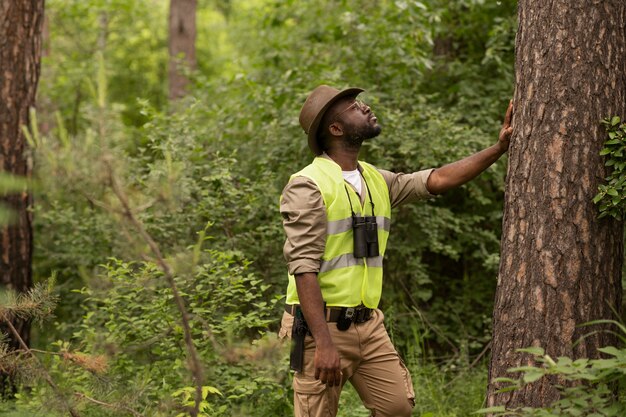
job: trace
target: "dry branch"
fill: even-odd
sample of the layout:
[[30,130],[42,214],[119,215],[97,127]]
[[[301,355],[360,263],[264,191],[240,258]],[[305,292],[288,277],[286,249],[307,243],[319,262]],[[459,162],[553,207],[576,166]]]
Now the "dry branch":
[[104,155],[103,162],[107,170],[109,185],[122,206],[122,215],[132,226],[139,234],[144,241],[148,244],[157,264],[163,272],[172,291],[176,304],[181,316],[181,320],[184,333],[184,338],[188,353],[188,359],[189,365],[195,385],[195,402],[194,407],[190,412],[191,416],[195,417],[198,415],[200,403],[202,400],[202,379],[203,381],[202,369],[198,355],[192,339],[187,310],[184,301],[179,292],[173,276],[171,268],[163,256],[158,245],[146,230],[143,224],[135,215],[131,207],[127,196],[115,176],[113,168],[108,157]]
[[19,343],[23,350],[31,356],[35,362],[40,368],[46,381],[50,386],[57,396],[63,403],[72,417],[81,417],[79,413],[72,407],[67,399],[54,382],[52,378],[45,368],[36,356],[26,344],[17,331],[13,325],[10,320],[4,322],[5,323],[15,338]]

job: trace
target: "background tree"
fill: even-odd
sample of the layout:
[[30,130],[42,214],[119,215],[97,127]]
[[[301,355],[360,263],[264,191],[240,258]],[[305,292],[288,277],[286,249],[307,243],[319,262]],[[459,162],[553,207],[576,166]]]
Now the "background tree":
[[170,0],[169,21],[169,100],[175,100],[184,96],[186,92],[186,88],[189,82],[186,72],[195,69],[196,65],[196,51],[195,47],[196,37],[196,14],[197,0]]
[[[26,177],[31,177],[31,164],[26,154],[26,140],[21,128],[29,123],[29,109],[35,104],[35,97],[40,71],[42,25],[44,16],[44,0],[30,0],[21,2],[5,1],[0,2],[0,90],[0,172]],[[20,193],[2,197],[2,201],[14,211],[14,220],[10,226],[0,226],[0,285],[19,292],[25,292],[32,287],[32,272],[31,268],[32,248],[32,236],[31,193],[24,191]],[[23,339],[28,343],[30,326],[28,322],[17,319],[14,324]],[[17,343],[13,340],[10,345],[17,347]]]
[[517,352],[518,348],[542,346],[550,357],[598,357],[598,348],[615,343],[614,337],[606,332],[599,332],[574,345],[585,334],[597,329],[577,326],[590,320],[614,318],[621,305],[621,272],[623,253],[622,222],[606,218],[598,220],[599,213],[592,200],[606,172],[600,152],[606,135],[599,121],[608,116],[626,114],[626,96],[626,7],[621,0],[582,3],[574,8],[567,0],[538,1],[521,0],[518,9],[519,27],[516,43],[515,131],[509,152],[509,169],[507,178],[500,268],[493,317],[493,338],[488,405],[525,406],[545,406],[558,398],[558,392],[551,384],[559,381],[545,378],[518,391],[497,394],[493,378],[505,376],[508,368],[534,363],[531,355]]

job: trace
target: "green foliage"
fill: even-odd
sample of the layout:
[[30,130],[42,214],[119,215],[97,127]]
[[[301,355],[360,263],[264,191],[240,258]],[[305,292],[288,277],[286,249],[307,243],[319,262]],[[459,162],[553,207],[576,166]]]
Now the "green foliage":
[[[0,197],[23,191],[29,187],[28,181],[22,178],[18,177],[2,172],[0,172]],[[9,224],[15,219],[14,212],[4,204],[0,204],[0,225]]]
[[468,415],[470,410],[475,410],[483,403],[487,378],[486,368],[483,363],[475,368],[465,366],[450,366],[444,372],[437,366],[427,363],[421,363],[410,367],[416,398],[416,404],[413,415],[424,417],[463,417]]
[[[83,306],[84,318],[73,339],[82,352],[89,352],[89,357],[102,357],[106,365],[96,370],[85,361],[68,363],[67,355],[52,356],[48,364],[53,377],[63,390],[79,392],[90,397],[105,398],[116,406],[143,410],[145,415],[166,416],[189,405],[189,379],[179,315],[172,300],[172,294],[159,268],[151,262],[139,264],[112,259],[101,269],[99,289],[82,289],[87,298]],[[269,305],[261,299],[268,288],[247,271],[247,262],[236,255],[212,251],[204,252],[202,261],[190,269],[195,255],[192,249],[186,258],[181,253],[174,263],[177,267],[176,283],[187,304],[194,342],[211,385],[206,385],[202,407],[206,416],[231,415],[229,410],[256,407],[258,416],[281,405],[288,409],[284,401],[284,388],[274,364],[276,360],[284,360],[285,351],[274,337],[259,337],[273,319],[272,315],[274,300]],[[22,400],[33,410],[53,404],[55,396],[46,386],[39,386],[32,396],[22,395]],[[107,412],[92,404],[78,402],[88,415],[118,415],[113,412]],[[258,342],[247,347],[241,340],[245,333]],[[70,346],[66,343],[56,343],[60,353],[69,352]]]
[[28,187],[28,183],[25,179],[2,172],[0,172],[0,195],[4,196],[12,193],[24,190]]
[[[50,23],[49,44],[50,54],[44,54],[40,84],[40,98],[37,108],[46,110],[52,116],[55,111],[60,111],[66,125],[72,134],[89,126],[84,110],[89,106],[95,90],[94,81],[98,70],[97,53],[103,54],[107,62],[106,72],[109,79],[108,94],[121,111],[124,122],[129,125],[140,125],[145,119],[140,115],[137,97],[143,97],[161,107],[166,105],[167,21],[167,2],[147,0],[51,0],[46,3],[46,13]],[[53,117],[45,117],[44,121],[53,125]]]
[[[199,406],[199,411],[201,416],[209,416],[223,414],[226,409],[226,406],[221,406],[219,410],[215,410],[214,408],[208,400],[208,395],[223,395],[219,390],[211,386],[202,386],[202,401]],[[172,394],[173,397],[180,397],[182,403],[185,407],[192,408],[195,404],[194,395],[195,397],[195,387],[187,387],[180,389]],[[185,417],[188,413],[182,412],[175,417]]]
[[0,321],[9,321],[18,318],[25,320],[31,320],[35,322],[40,322],[51,315],[55,308],[58,297],[54,293],[55,280],[54,276],[44,283],[36,283],[27,293],[19,293],[7,288],[0,289]]
[[599,155],[606,156],[605,166],[610,167],[610,174],[605,178],[606,184],[601,184],[598,188],[598,194],[594,197],[593,202],[599,205],[600,214],[599,219],[608,215],[620,221],[623,217],[623,212],[626,202],[626,124],[622,123],[618,115],[601,121],[608,133],[608,137]]
[[[622,392],[626,384],[626,349],[609,346],[598,350],[606,355],[599,359],[582,358],[574,360],[567,357],[560,357],[555,360],[544,352],[542,348],[519,349],[519,351],[531,354],[537,366],[524,366],[510,369],[509,372],[521,373],[521,378],[498,378],[494,380],[505,385],[500,391],[504,392],[522,388],[543,378],[551,377],[558,383],[554,385],[560,393],[560,399],[547,407],[541,408],[524,407],[516,409],[507,409],[502,406],[478,410],[479,414],[491,414],[498,416],[544,417],[552,416],[573,417],[585,416],[590,417],[614,417],[626,415],[626,400],[621,396],[616,396],[617,389]],[[598,320],[586,324],[611,324],[619,329],[618,337],[622,343],[626,342],[626,327],[621,323],[611,320]]]
[[[166,98],[166,1],[52,0],[46,3],[50,26],[50,52],[43,61],[38,108],[42,129],[30,139],[35,150],[35,175],[40,183],[36,196],[34,270],[37,280],[57,272],[60,297],[57,323],[37,333],[37,344],[60,354],[46,356],[46,364],[86,417],[120,415],[120,408],[106,408],[74,396],[74,391],[155,416],[185,412],[191,388],[179,318],[161,270],[148,256],[147,247],[119,213],[121,206],[111,191],[107,160],[128,196],[134,212],[170,262],[190,312],[194,342],[205,366],[205,385],[222,393],[205,393],[203,406],[209,415],[283,416],[291,414],[286,350],[269,331],[277,327],[286,280],[278,197],[289,176],[311,160],[297,117],[306,93],[319,83],[361,86],[384,128],[383,135],[364,147],[362,158],[388,170],[409,172],[450,162],[494,143],[513,85],[512,67],[515,31],[515,1],[365,1],[315,2],[246,0],[199,2],[197,50],[198,62],[190,96],[168,109]],[[469,366],[490,338],[490,312],[498,260],[504,165],[498,163],[470,184],[432,201],[406,206],[395,212],[386,266],[384,308],[392,337],[411,368],[419,392],[416,413],[425,416],[461,416],[480,406],[485,373]],[[19,396],[18,405],[35,415],[44,405],[61,410],[48,387],[35,384]],[[98,374],[65,359],[62,351],[108,358],[106,372]],[[346,416],[365,413],[356,395],[349,391],[342,399]],[[460,393],[455,400],[445,399],[450,390]],[[446,359],[433,366],[430,355]]]

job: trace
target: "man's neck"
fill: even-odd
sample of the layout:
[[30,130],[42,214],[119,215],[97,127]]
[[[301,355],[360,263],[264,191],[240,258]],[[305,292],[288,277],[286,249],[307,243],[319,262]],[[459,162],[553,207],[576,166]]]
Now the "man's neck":
[[333,149],[327,149],[327,155],[335,162],[341,167],[342,171],[352,171],[357,169],[358,165],[358,157],[359,149],[345,148],[337,148]]

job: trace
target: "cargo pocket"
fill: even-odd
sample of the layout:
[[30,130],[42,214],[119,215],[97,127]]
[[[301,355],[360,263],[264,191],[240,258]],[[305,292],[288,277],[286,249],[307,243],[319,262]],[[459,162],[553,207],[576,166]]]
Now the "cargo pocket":
[[279,339],[284,339],[287,337],[291,338],[292,329],[294,320],[294,316],[284,311],[281,321],[281,326],[278,335]]
[[325,392],[327,388],[325,384],[316,379],[300,377],[296,374],[293,380],[293,384],[296,415],[304,417],[318,415],[320,410],[326,410],[325,415],[332,415],[329,408],[330,404]]
[[398,355],[399,360],[402,372],[403,379],[405,386],[405,390],[407,395],[407,399],[413,408],[415,405],[415,394],[410,373],[404,362],[400,356]]

